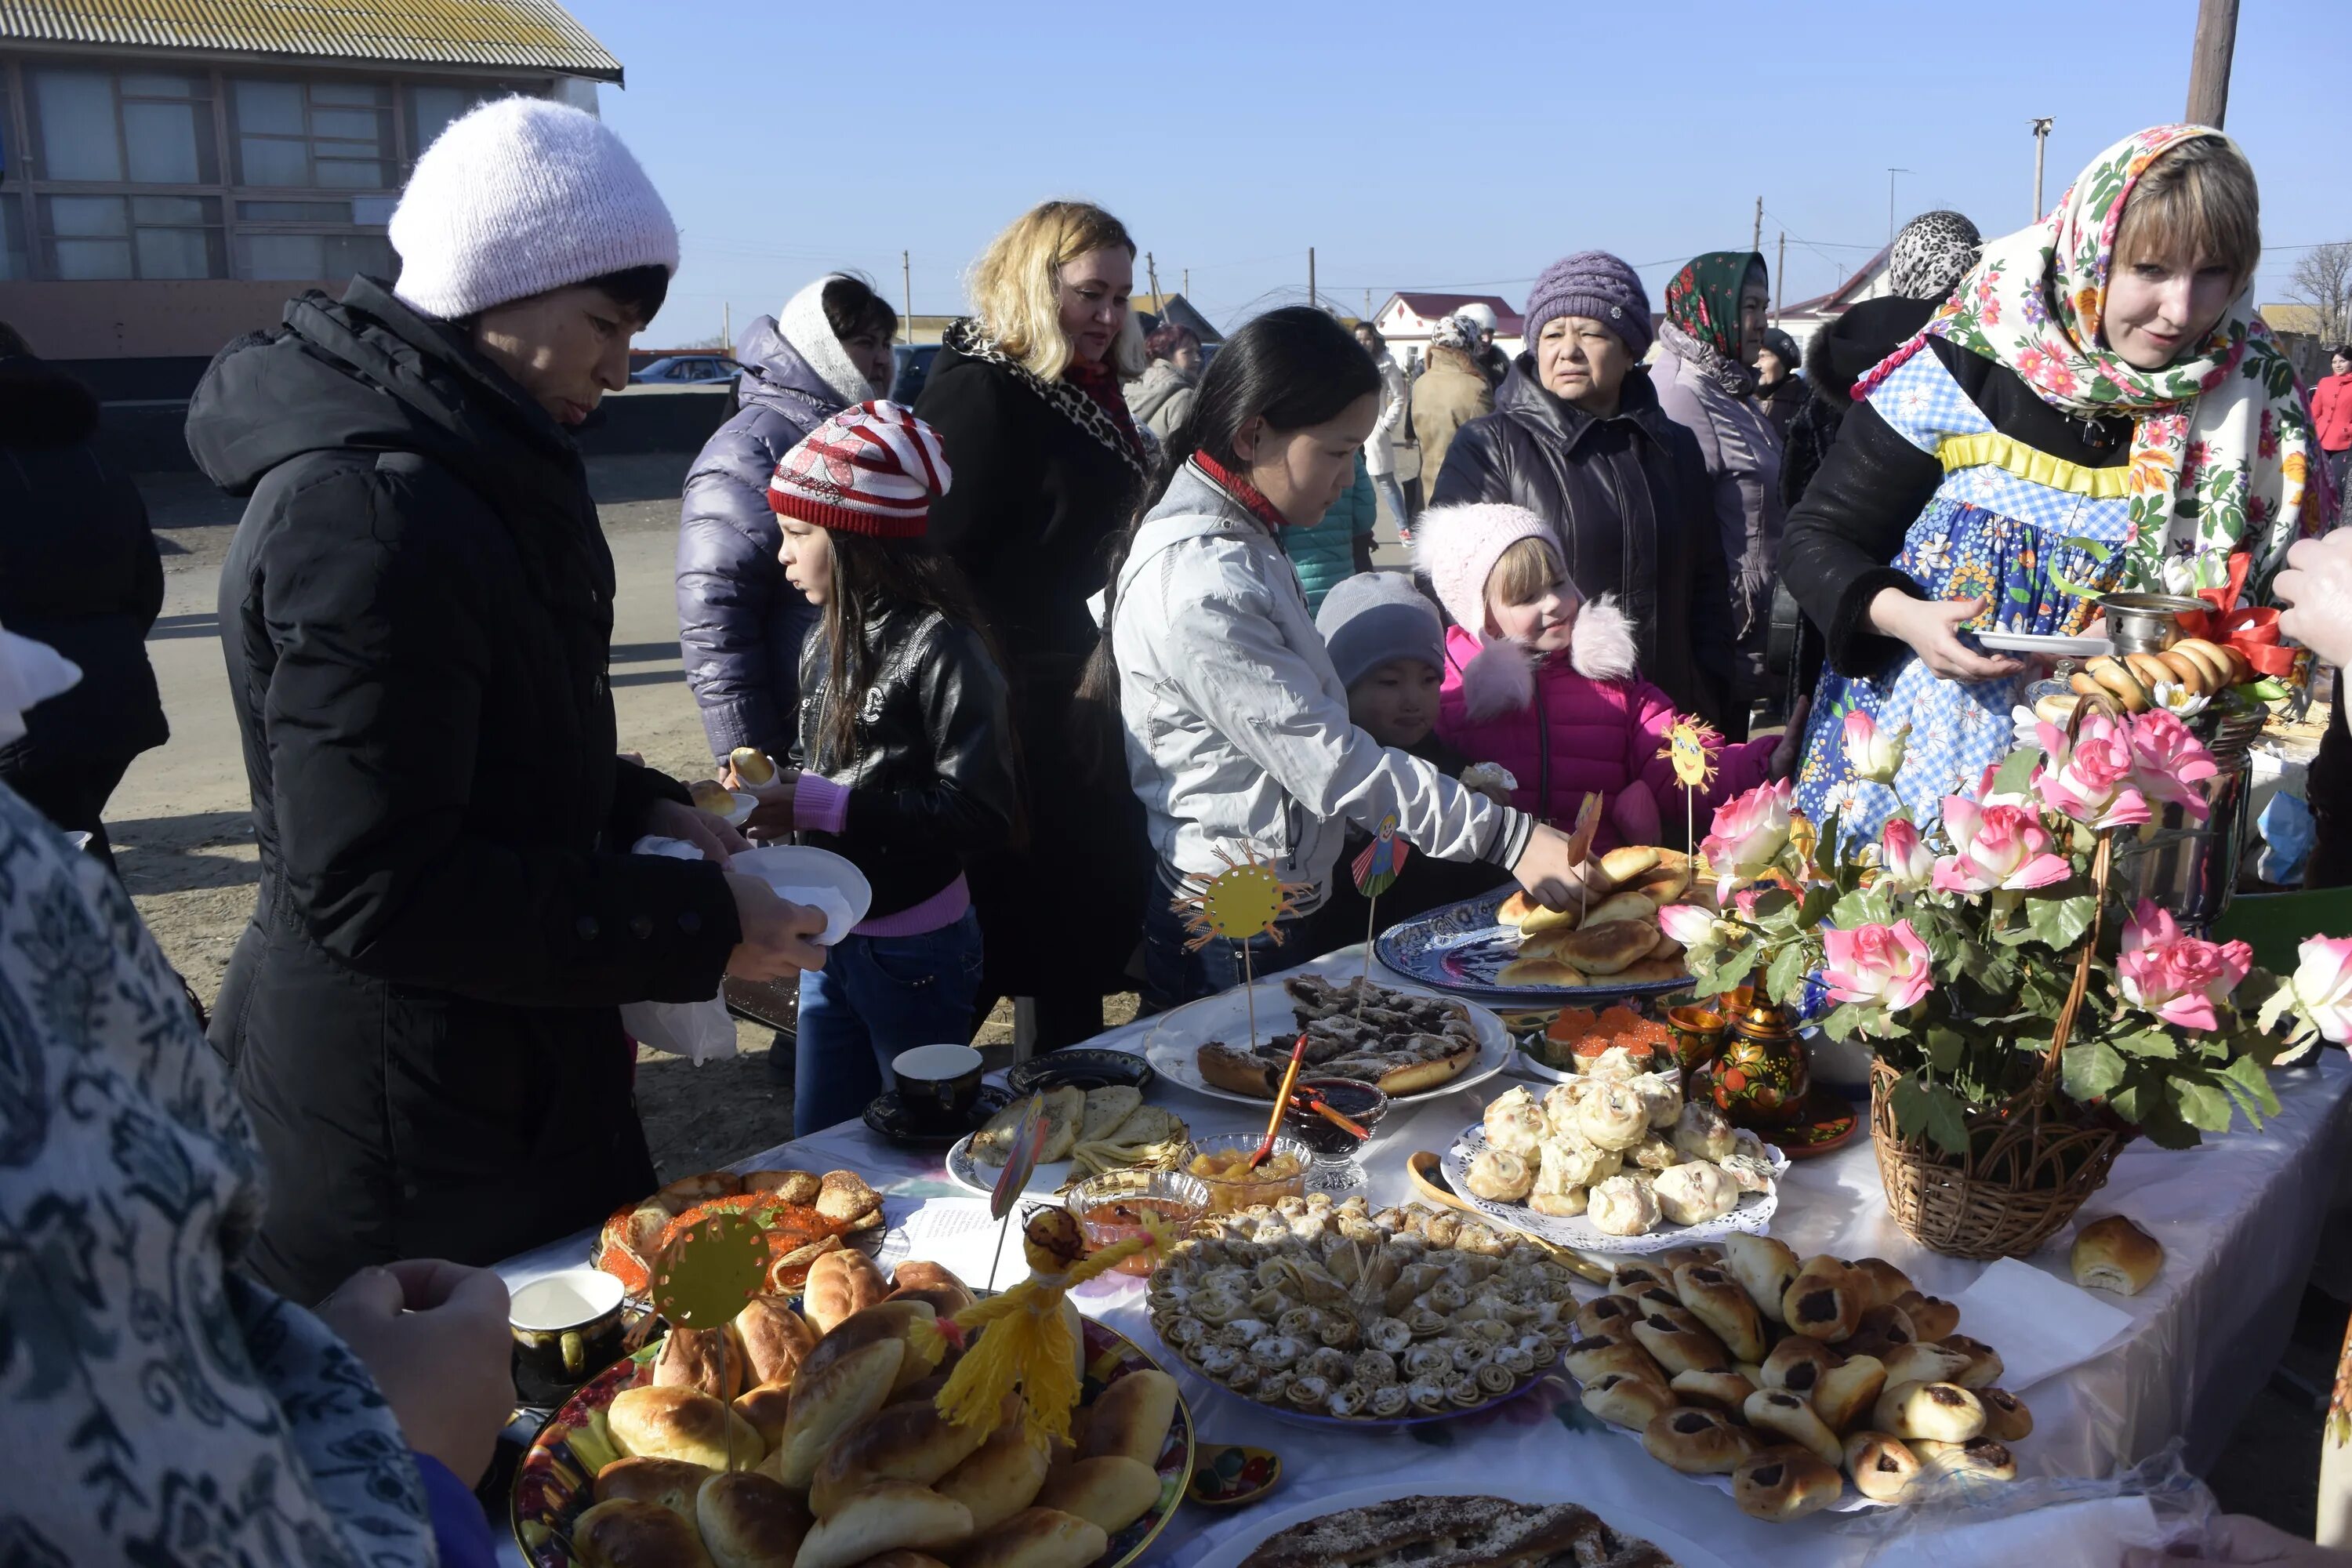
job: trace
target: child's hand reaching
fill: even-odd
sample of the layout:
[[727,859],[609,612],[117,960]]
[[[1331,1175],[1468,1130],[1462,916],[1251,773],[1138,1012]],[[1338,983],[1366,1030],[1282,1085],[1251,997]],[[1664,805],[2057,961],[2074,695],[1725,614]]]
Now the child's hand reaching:
[[1811,697],[1805,696],[1798,699],[1783,733],[1769,757],[1768,774],[1769,781],[1777,783],[1791,776],[1801,758],[1806,727],[1810,713]]

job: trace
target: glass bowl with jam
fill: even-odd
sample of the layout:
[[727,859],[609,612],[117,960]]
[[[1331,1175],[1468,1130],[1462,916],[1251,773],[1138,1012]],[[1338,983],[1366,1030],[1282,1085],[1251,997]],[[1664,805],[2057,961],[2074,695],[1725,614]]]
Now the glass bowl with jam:
[[[1212,1195],[1205,1183],[1181,1172],[1127,1169],[1108,1172],[1084,1181],[1069,1192],[1065,1205],[1077,1220],[1090,1249],[1102,1248],[1146,1233],[1148,1224],[1160,1227],[1171,1239],[1182,1239],[1192,1224],[1208,1213]],[[1152,1246],[1118,1264],[1115,1271],[1140,1277],[1150,1275],[1160,1260],[1160,1248]]]
[[1203,1184],[1209,1193],[1209,1213],[1223,1214],[1275,1203],[1286,1196],[1303,1196],[1314,1151],[1296,1137],[1277,1134],[1267,1161],[1253,1171],[1248,1163],[1265,1139],[1263,1132],[1210,1134],[1194,1138],[1182,1162],[1182,1170]]
[[[1355,1189],[1368,1179],[1356,1155],[1391,1107],[1390,1097],[1375,1086],[1347,1079],[1301,1079],[1295,1086],[1283,1117],[1284,1131],[1309,1147],[1317,1158],[1307,1182],[1308,1190],[1339,1194]],[[1314,1108],[1318,1100],[1355,1126],[1345,1126]]]

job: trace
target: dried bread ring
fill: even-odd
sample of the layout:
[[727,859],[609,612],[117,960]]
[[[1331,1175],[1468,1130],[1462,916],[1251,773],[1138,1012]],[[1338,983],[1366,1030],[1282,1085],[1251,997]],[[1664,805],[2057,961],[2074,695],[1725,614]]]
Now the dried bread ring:
[[2101,657],[2091,661],[2084,671],[2130,713],[2146,712],[2152,704],[2151,695],[2131,668],[2120,659],[2111,657]]
[[2171,682],[2174,679],[2173,670],[2153,655],[2142,653],[2128,653],[2120,656],[2141,684],[2149,690],[2152,699],[2155,686],[2159,682]]

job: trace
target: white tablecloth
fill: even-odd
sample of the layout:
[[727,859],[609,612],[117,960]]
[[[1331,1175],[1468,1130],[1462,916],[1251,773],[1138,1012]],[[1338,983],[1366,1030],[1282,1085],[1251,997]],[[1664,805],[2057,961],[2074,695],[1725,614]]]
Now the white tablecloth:
[[[2191,1466],[2205,1468],[2260,1385],[2287,1335],[2352,1121],[2352,1064],[2328,1050],[2318,1066],[2280,1075],[2281,1114],[2258,1133],[2241,1129],[2186,1153],[2134,1144],[2084,1214],[2128,1213],[2163,1243],[2167,1258],[2158,1279],[2137,1298],[2091,1297],[2128,1315],[2127,1331],[2085,1363],[2019,1393],[2034,1411],[2036,1431],[2016,1447],[2021,1476],[2109,1476],[2184,1436]],[[1832,1514],[1776,1527],[1748,1519],[1723,1493],[1665,1470],[1622,1434],[1599,1428],[1564,1392],[1548,1384],[1486,1415],[1390,1436],[1356,1436],[1287,1424],[1194,1374],[1156,1341],[1141,1305],[1142,1282],[1116,1275],[1076,1292],[1082,1310],[1134,1338],[1179,1376],[1202,1438],[1266,1446],[1283,1456],[1286,1475],[1269,1505],[1392,1482],[1396,1491],[1489,1491],[1511,1496],[1515,1479],[1575,1474],[1581,1500],[1627,1530],[1655,1520],[1741,1563],[1860,1563],[1871,1543]],[[1791,1166],[1772,1230],[1799,1252],[1883,1257],[1904,1268],[1927,1293],[1957,1298],[1987,1267],[1915,1247],[1887,1216],[1866,1130],[1846,1148]],[[856,1169],[885,1194],[898,1247],[908,1218],[940,1198],[919,1232],[974,1197],[948,1178],[940,1152],[902,1150],[851,1121],[741,1162],[740,1168]],[[1375,1206],[1412,1197],[1404,1161],[1415,1150],[1442,1151],[1477,1114],[1477,1101],[1513,1081],[1498,1078],[1475,1090],[1393,1110],[1364,1154]],[[1181,1568],[1214,1563],[1230,1542],[1253,1538],[1271,1506],[1231,1514],[1184,1506],[1149,1561]],[[1190,1093],[1161,1079],[1150,1091],[1202,1133],[1263,1126],[1264,1111]],[[585,1260],[593,1236],[584,1232],[501,1264],[509,1286]],[[2029,1262],[2073,1289],[2066,1260],[2071,1230]],[[1147,1019],[1091,1043],[1140,1052],[1152,1023]],[[1308,966],[1339,978],[1360,973],[1360,950],[1346,950]],[[1007,1247],[1004,1279],[1020,1277],[1017,1247]],[[2014,1564],[2014,1540],[2004,1534],[2003,1564]]]

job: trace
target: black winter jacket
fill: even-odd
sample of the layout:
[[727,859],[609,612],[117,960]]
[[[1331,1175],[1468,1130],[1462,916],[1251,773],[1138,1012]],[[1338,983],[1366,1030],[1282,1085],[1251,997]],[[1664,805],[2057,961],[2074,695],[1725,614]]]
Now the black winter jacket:
[[424,1255],[483,1265],[596,1220],[652,1184],[617,1004],[712,997],[740,928],[717,866],[625,854],[654,800],[687,798],[675,781],[619,760],[606,668],[615,577],[577,451],[562,429],[447,324],[418,316],[372,280],[356,279],[340,303],[314,291],[289,303],[282,329],[234,342],[215,359],[191,402],[187,442],[211,479],[249,500],[221,577],[218,617],[254,805],[261,886],[215,1010],[211,1038],[230,1062],[273,1174],[271,1204],[253,1258],[268,1283],[312,1301],[359,1266]]
[[866,626],[866,645],[878,661],[857,712],[855,759],[845,764],[828,754],[824,734],[828,716],[829,650],[822,631],[809,637],[800,672],[800,732],[793,761],[850,790],[841,834],[803,833],[803,840],[840,853],[857,866],[874,887],[869,917],[885,917],[929,899],[963,873],[963,857],[1002,848],[1014,838],[1021,808],[1005,681],[979,634],[931,610],[896,609],[877,616]]
[[1613,593],[1635,628],[1642,676],[1667,692],[1678,707],[1722,726],[1734,672],[1733,626],[1728,571],[1711,500],[1712,488],[1696,438],[1662,411],[1645,368],[1636,366],[1625,375],[1617,415],[1599,420],[1540,387],[1529,354],[1521,354],[1496,395],[1495,412],[1465,423],[1454,437],[1431,498],[1432,506],[1479,501],[1517,504],[1543,517],[1559,537],[1571,579],[1587,597]]
[[1889,297],[1862,301],[1815,331],[1805,349],[1803,383],[1809,394],[1784,439],[1780,489],[1783,505],[1792,508],[1801,500],[1832,444],[1851,403],[1853,384],[1925,326],[1937,308],[1937,301]]
[[121,765],[167,739],[169,732],[144,641],[163,603],[163,574],[143,501],[128,476],[101,462],[91,443],[100,412],[96,397],[80,383],[36,357],[0,358],[0,626],[53,647],[82,669],[79,684],[26,712],[25,735],[0,749],[0,779]]
[[[1908,530],[1935,496],[1945,477],[1941,462],[1891,428],[1866,400],[1852,405],[1827,459],[1788,521],[1782,542],[1781,574],[1791,594],[1825,638],[1828,659],[1846,674],[1869,675],[1906,650],[1902,643],[1872,631],[1866,622],[1870,601],[1890,585],[1920,598],[1925,593],[1908,574],[1893,566]],[[2127,460],[2132,421],[2128,416],[2088,422],[2070,417],[2042,400],[2011,371],[1941,338],[1928,338],[1923,352],[1935,353],[2000,433],[2062,459],[2090,468],[2119,466]]]

